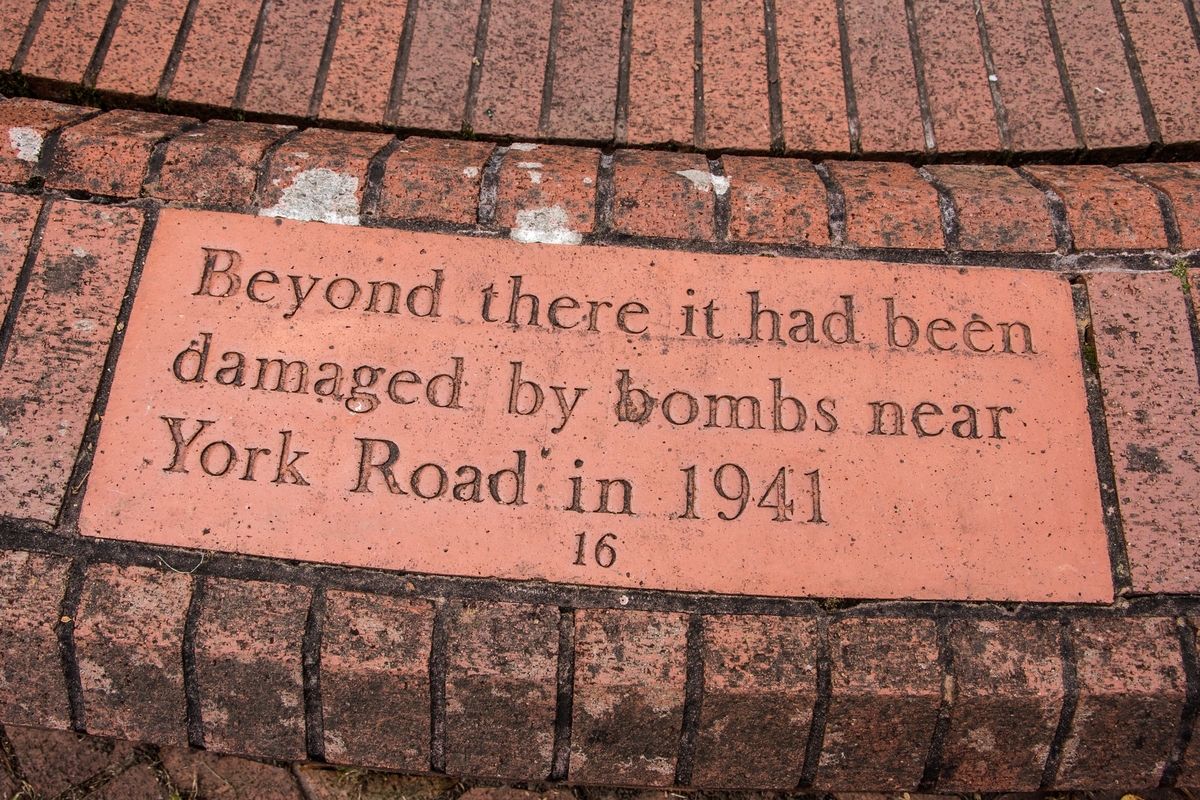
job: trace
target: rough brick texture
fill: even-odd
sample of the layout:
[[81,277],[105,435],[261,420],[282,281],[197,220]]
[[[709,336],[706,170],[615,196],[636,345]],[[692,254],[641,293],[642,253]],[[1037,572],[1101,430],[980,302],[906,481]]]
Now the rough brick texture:
[[846,25],[850,46],[850,60],[860,120],[861,150],[865,153],[920,153],[925,147],[913,62],[910,48],[903,0],[847,0],[844,4]]
[[354,225],[358,224],[364,188],[371,159],[392,139],[387,135],[308,129],[292,137],[275,151],[265,174],[261,202],[261,215],[304,220],[315,220]]
[[167,144],[162,166],[157,179],[146,186],[147,193],[160,199],[241,208],[253,204],[259,165],[268,147],[292,130],[290,126],[265,125],[214,120],[198,128],[183,133]]
[[553,90],[546,133],[552,137],[571,140],[607,141],[613,137],[617,90],[622,8],[616,3],[598,3],[587,0],[562,0],[561,24],[557,44]]
[[674,142],[691,145],[694,140],[694,72],[698,67],[694,58],[693,0],[635,0],[631,44],[629,106],[626,130],[617,130],[617,143]]
[[403,219],[427,219],[453,223],[470,224],[476,220],[482,174],[493,148],[491,144],[410,137],[389,156],[386,164],[378,211],[380,217]]
[[1195,141],[1200,125],[1200,112],[1195,101],[1200,91],[1200,53],[1195,45],[1184,4],[1167,0],[1122,0],[1122,8],[1163,143],[1169,145],[1184,141]]
[[473,123],[474,129],[480,133],[526,137],[536,136],[538,132],[550,32],[552,6],[546,3],[529,3],[522,0],[491,0],[487,47],[484,59]]
[[67,130],[60,137],[46,181],[48,186],[68,190],[79,190],[101,195],[114,195],[120,197],[137,197],[145,180],[154,145],[161,140],[179,133],[197,120],[187,118],[128,111],[113,111],[82,123]]
[[469,77],[471,72],[477,21],[480,8],[480,0],[433,0],[419,4],[411,49],[398,110],[398,124],[417,129],[458,131],[462,128]]
[[85,736],[65,731],[51,731],[9,726],[6,731],[26,778],[32,789],[42,797],[71,796],[70,788],[98,775],[105,776],[118,773],[134,761],[134,744],[125,741]]
[[19,551],[0,551],[0,722],[63,729],[70,727],[70,715],[57,637],[61,604],[66,588],[69,563],[66,559]]
[[703,4],[705,116],[704,147],[739,150],[764,150],[770,146],[770,135],[767,85],[766,40],[763,17],[763,4],[754,0],[709,0]]
[[186,103],[227,107],[232,105],[261,4],[260,0],[198,0],[193,24],[168,96],[171,101]]
[[36,5],[36,0],[11,0],[0,6],[0,68],[8,69],[17,53]]
[[187,0],[127,0],[104,61],[96,86],[100,91],[132,95],[145,98],[155,95],[187,6]]
[[1185,249],[1200,249],[1200,165],[1193,163],[1174,164],[1130,164],[1123,167],[1141,180],[1166,194],[1171,202],[1180,235],[1180,244]]
[[730,187],[730,206],[729,239],[743,241],[822,246],[829,244],[828,209],[825,187],[809,161],[727,156],[722,162]]
[[933,165],[927,168],[936,183],[948,192],[955,205],[960,249],[970,251],[1023,252],[1053,252],[1056,247],[1052,223],[1045,195],[1008,167]]
[[833,0],[776,0],[776,33],[779,51],[782,119],[785,144],[788,149],[815,152],[849,152],[849,139],[836,4]]
[[15,98],[0,103],[0,181],[16,184],[26,183],[32,176],[42,154],[45,139],[51,132],[95,114],[96,110],[24,98]]
[[245,107],[247,111],[301,117],[308,116],[333,6],[333,0],[272,0],[257,57],[254,74],[248,90]]
[[1167,243],[1161,213],[1153,192],[1148,188],[1105,166],[1079,166],[1065,167],[1047,165],[1026,167],[1028,173],[1054,191],[1063,200],[1076,251],[1165,248]]
[[578,234],[591,232],[594,228],[596,179],[601,153],[594,149],[559,147],[548,145],[516,145],[505,156],[500,169],[495,222],[504,227],[514,228],[513,238],[540,241],[549,238],[578,242]]
[[865,163],[831,162],[828,167],[831,174],[841,187],[845,200],[846,226],[846,244],[853,246],[887,248],[941,248],[944,242],[936,189],[924,180],[912,166],[896,163]]
[[41,206],[40,200],[34,197],[5,194],[0,194],[0,309],[7,310],[13,294],[19,273],[24,262]]
[[49,0],[41,24],[23,65],[23,72],[30,76],[46,80],[81,83],[100,37],[113,0]]
[[303,800],[304,796],[300,791],[290,771],[286,767],[185,748],[167,747],[160,751],[161,762],[176,786],[186,790],[198,790],[200,797],[229,798],[254,798],[258,800]]
[[404,0],[347,0],[342,7],[335,48],[320,103],[320,115],[323,119],[344,120],[377,124],[383,120],[389,100],[390,82],[387,67],[395,63],[399,49],[406,7]]
[[617,233],[685,239],[712,239],[714,235],[713,218],[714,188],[706,159],[701,155],[622,150],[615,154],[613,226]]

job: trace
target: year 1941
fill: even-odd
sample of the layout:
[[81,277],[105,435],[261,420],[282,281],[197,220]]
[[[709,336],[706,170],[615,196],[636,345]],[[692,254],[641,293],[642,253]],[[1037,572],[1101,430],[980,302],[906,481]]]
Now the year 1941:
[[[788,480],[796,472],[792,467],[781,466],[766,484],[756,503],[756,507],[773,511],[772,521],[783,522],[792,521],[815,523],[827,523],[822,514],[821,476],[819,469],[802,474],[808,481],[801,481],[800,495],[807,495],[807,509],[802,499],[800,516],[796,516],[795,502],[790,496],[794,489],[794,479]],[[748,504],[759,492],[752,490],[751,478],[742,466],[726,462],[713,471],[713,488],[721,500],[732,504],[718,511],[716,515],[722,521],[732,521],[741,517]],[[701,518],[697,511],[697,466],[682,468],[685,477],[684,510],[673,517],[682,520],[696,520]],[[803,516],[805,509],[810,512],[807,520]]]

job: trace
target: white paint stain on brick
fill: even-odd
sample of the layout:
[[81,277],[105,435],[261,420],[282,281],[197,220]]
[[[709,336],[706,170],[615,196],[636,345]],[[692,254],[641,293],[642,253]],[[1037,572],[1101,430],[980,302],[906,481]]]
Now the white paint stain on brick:
[[682,170],[675,173],[693,183],[696,188],[703,192],[715,191],[716,195],[723,195],[728,192],[730,184],[728,177],[714,175],[710,172],[699,170]]
[[479,168],[472,166],[463,169],[463,175],[470,179],[476,178],[479,174]]
[[529,143],[515,143],[510,146],[510,149],[525,152],[536,150],[538,146],[537,144]]
[[43,144],[43,138],[40,132],[35,129],[27,127],[11,127],[9,131],[9,142],[11,147],[17,151],[17,159],[36,164],[40,156]]
[[581,243],[582,237],[580,233],[572,230],[568,227],[569,217],[566,211],[561,206],[557,206],[518,211],[516,218],[517,226],[510,232],[510,238],[517,242],[576,245]]
[[334,224],[359,225],[359,203],[356,193],[359,181],[357,177],[324,168],[315,168],[297,173],[291,185],[285,188],[278,202],[273,207],[264,209],[259,212],[261,216],[276,217],[308,221],[320,221]]

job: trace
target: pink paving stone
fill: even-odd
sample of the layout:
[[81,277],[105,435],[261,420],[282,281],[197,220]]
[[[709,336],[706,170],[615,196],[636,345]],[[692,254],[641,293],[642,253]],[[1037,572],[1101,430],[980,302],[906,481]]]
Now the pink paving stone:
[[229,108],[232,104],[262,0],[198,0],[193,24],[168,96],[171,101]]
[[1165,248],[1167,243],[1163,220],[1157,199],[1150,189],[1110,168],[1099,165],[1060,166],[1048,165],[1031,165],[1025,168],[1028,173],[1058,194],[1064,203],[1075,249],[1080,251]]
[[1154,108],[1163,143],[1168,145],[1183,142],[1195,142],[1200,136],[1200,112],[1194,99],[1200,94],[1200,56],[1183,3],[1166,0],[1123,0],[1122,5],[1150,100]]
[[694,68],[694,29],[692,0],[635,0],[633,13],[627,130],[617,132],[617,143],[641,144],[673,142],[692,145],[694,137]]
[[588,0],[562,0],[561,27],[558,37],[549,124],[545,133],[553,138],[600,141],[608,141],[613,138],[618,74],[622,8],[619,3]]
[[519,241],[566,241],[578,243],[580,233],[591,233],[594,227],[596,180],[601,151],[595,149],[544,145],[518,145],[534,149],[511,149],[505,156],[501,166],[497,196],[496,223],[503,227],[513,228],[512,237]]
[[187,0],[128,0],[112,40],[96,85],[97,90],[148,98],[155,95],[187,6]]
[[0,194],[0,312],[6,312],[10,303],[19,272],[25,259],[27,250],[41,205],[40,199],[35,197],[9,194]]
[[736,241],[779,243],[823,246],[829,244],[828,211],[826,189],[811,163],[807,160],[727,156],[722,161],[730,186],[730,208],[729,237]]
[[67,792],[74,785],[81,784],[94,776],[118,772],[135,760],[134,745],[129,742],[89,736],[66,731],[52,731],[30,728],[6,727],[7,732],[27,780],[41,797],[55,797]]
[[192,581],[189,575],[165,570],[97,564],[89,568],[77,617],[75,639],[88,733],[159,744],[187,744],[182,653],[184,622],[191,596]]
[[50,0],[35,39],[22,68],[24,74],[32,77],[77,84],[82,80],[108,15],[113,0]]
[[618,150],[614,159],[614,231],[624,234],[692,239],[712,239],[714,235],[713,218],[714,195],[711,181],[706,185],[701,178],[709,174],[707,160],[700,154],[626,150]]
[[410,128],[435,131],[458,131],[462,126],[469,78],[471,72],[477,21],[480,9],[480,0],[430,0],[419,4],[396,124]]
[[246,111],[303,118],[308,115],[320,61],[328,30],[334,0],[272,0],[245,106]]
[[942,249],[944,242],[936,189],[922,178],[914,168],[906,164],[886,162],[828,162],[829,171],[841,186],[845,200],[847,245],[864,247]]
[[380,124],[388,105],[391,81],[388,65],[394,65],[398,53],[407,3],[406,0],[347,0],[342,7],[336,42],[320,106],[321,119],[344,120]]
[[406,219],[427,219],[466,224],[475,222],[483,170],[493,150],[491,143],[409,137],[387,159],[379,204],[378,215],[385,218]]
[[275,151],[264,177],[260,215],[299,219],[314,219],[345,224],[358,224],[363,192],[371,159],[392,139],[391,135],[347,132],[328,129],[311,128],[296,135]]
[[1105,410],[1126,543],[1128,549],[1134,589],[1138,592],[1192,593],[1200,589],[1200,569],[1192,555],[1200,545],[1200,534],[1195,525],[1196,497],[1200,496],[1200,421],[1196,401],[1198,380],[1185,301],[1179,277],[1165,273],[1094,273],[1087,280]]
[[23,38],[38,0],[10,0],[0,6],[0,69],[8,70]]
[[153,769],[145,763],[138,763],[122,772],[110,782],[105,784],[97,791],[88,796],[97,800],[149,800],[154,797],[162,800],[171,800],[168,790],[160,784]]
[[758,0],[708,0],[703,6],[705,122],[705,148],[766,151],[771,145],[767,83],[766,43],[763,4]]
[[1144,163],[1123,165],[1123,169],[1167,195],[1173,208],[1181,240],[1181,246],[1186,250],[1200,248],[1200,164],[1194,163]]
[[148,195],[165,200],[245,208],[253,203],[260,162],[269,146],[295,129],[290,126],[212,120],[198,128],[182,133],[167,144],[162,165],[156,180],[145,186]]
[[0,181],[15,184],[23,184],[29,180],[42,154],[45,137],[53,131],[95,115],[98,110],[24,98],[13,98],[0,104]]
[[64,558],[20,551],[2,550],[0,554],[0,716],[6,724],[66,729],[70,727],[70,714],[57,637],[61,603],[66,589],[69,561]]
[[474,130],[479,133],[528,137],[537,136],[549,39],[552,7],[550,3],[540,2],[531,4],[525,0],[491,0],[487,43],[473,121]]
[[159,752],[162,763],[175,786],[184,790],[198,790],[200,797],[219,800],[307,800],[300,790],[292,771],[284,765],[272,764],[210,752],[176,747],[165,747]]
[[783,127],[786,147],[790,150],[845,153],[849,151],[849,139],[836,4],[835,0],[776,0],[776,22],[780,69]]
[[58,200],[52,209],[0,378],[0,441],[12,456],[6,469],[0,473],[0,505],[6,513],[53,523],[68,490],[67,482],[82,440],[137,247],[144,214],[139,209],[96,206]]
[[[309,763],[295,766],[294,773],[304,791],[304,800],[433,800],[452,789],[457,782],[456,778],[443,776],[411,775],[333,768],[322,764]],[[572,800],[569,791],[561,790],[541,795],[530,792],[531,800]],[[515,789],[487,789],[476,787],[467,792],[475,800],[475,794],[493,792],[502,795],[508,792],[527,794]]]
[[970,251],[1025,252],[1053,252],[1057,247],[1045,194],[1007,167],[979,165],[930,165],[927,169],[935,181],[949,193],[956,207],[960,249]]
[[925,143],[903,0],[845,0],[845,14],[850,46],[850,59],[859,115],[861,145],[864,153],[912,153],[924,151]]

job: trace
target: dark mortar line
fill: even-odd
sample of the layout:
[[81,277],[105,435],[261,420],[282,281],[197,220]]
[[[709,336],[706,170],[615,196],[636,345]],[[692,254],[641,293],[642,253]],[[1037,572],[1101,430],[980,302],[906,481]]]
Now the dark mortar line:
[[407,0],[400,40],[389,89],[388,100],[383,119],[383,125],[389,129],[397,126],[403,97],[403,93],[419,7],[419,0]]
[[1006,107],[1000,87],[1000,77],[996,67],[993,51],[990,42],[990,36],[982,0],[973,0],[977,28],[994,111],[994,115],[1001,150],[1007,153],[1013,150],[1011,132]]
[[9,349],[11,345],[19,315],[42,244],[54,201],[52,198],[43,198],[30,238],[26,253],[17,277],[3,322],[0,326],[0,369],[6,364]]
[[1193,302],[1192,291],[1196,291],[1196,287],[1189,286],[1185,286],[1184,278],[1180,276],[1181,290],[1184,294],[1184,306],[1188,319],[1193,348],[1193,352],[1198,378],[1200,378],[1200,311]]
[[696,750],[696,741],[700,726],[704,689],[704,617],[700,614],[692,614],[689,619],[686,640],[686,672],[682,722],[678,746],[674,784],[678,787],[688,787],[692,781]]
[[1180,727],[1165,764],[1159,786],[1165,788],[1173,786],[1180,775],[1183,759],[1187,753],[1200,707],[1200,664],[1198,660],[1196,637],[1197,631],[1186,619],[1176,619],[1182,661],[1186,680],[1186,689],[1185,700],[1181,714]]
[[1186,16],[1187,16],[1194,40],[1199,52],[1200,50],[1200,18],[1194,5],[1192,0],[1180,0],[1184,7]]
[[272,5],[273,0],[262,0],[250,43],[249,43],[237,84],[233,101],[231,105],[232,110],[237,111],[244,109],[250,86],[256,69],[258,57]]
[[537,132],[539,137],[548,137],[550,127],[559,36],[561,31],[563,14],[562,0],[551,0],[551,21],[548,38],[547,52],[544,67],[544,72]]
[[314,120],[319,117],[324,94],[338,38],[343,10],[344,0],[334,0],[325,40],[308,108],[308,118]]
[[58,517],[58,528],[65,532],[77,532],[79,515],[81,510],[108,400],[111,392],[115,371],[148,251],[152,242],[158,219],[158,208],[152,205],[144,211],[144,219],[128,280],[116,318],[99,383],[87,420],[79,450],[65,490],[63,504]]
[[20,762],[19,757],[4,727],[0,725],[0,758],[14,783],[18,784],[18,790],[32,798],[37,796],[28,781]]
[[11,72],[20,73],[38,33],[51,0],[38,0],[27,24],[21,41],[10,65]]
[[88,563],[87,558],[73,558],[68,571],[65,591],[59,610],[59,618],[53,627],[57,635],[63,675],[68,701],[71,727],[75,732],[86,733],[86,719],[82,686],[79,669],[74,632]]
[[203,717],[198,673],[196,661],[196,645],[199,621],[203,606],[207,587],[207,579],[203,574],[194,578],[191,596],[185,617],[182,640],[181,654],[185,701],[185,715],[188,743],[189,747],[204,749],[205,743]]
[[[265,149],[256,167],[255,187],[248,213],[255,216],[261,209],[275,155],[284,145],[288,144],[304,131],[296,129],[279,138]],[[271,2],[271,0],[264,0],[264,2]]]
[[1057,249],[1060,253],[1068,254],[1074,251],[1074,242],[1064,201],[1052,188],[1028,172],[1023,168],[1019,167],[1015,170],[1022,178],[1042,192],[1047,201],[1047,205],[1052,224]]
[[942,695],[918,791],[923,792],[933,792],[940,778],[942,767],[942,758],[952,716],[955,692],[954,655],[950,634],[950,620],[939,617],[936,621],[936,636],[938,651],[938,662],[942,672]]
[[1174,205],[1169,195],[1148,181],[1143,180],[1124,166],[1119,165],[1111,167],[1117,172],[1149,189],[1155,196],[1160,212],[1168,245],[1168,249],[1172,252],[1179,252],[1182,248],[1182,238]]
[[447,720],[446,679],[448,666],[450,601],[446,598],[439,598],[436,602],[432,631],[430,653],[428,666],[430,701],[430,772],[445,774],[446,770],[446,730]]
[[556,681],[555,729],[552,764],[548,781],[564,781],[569,777],[570,756],[573,720],[573,702],[575,667],[575,611],[569,607],[559,607],[559,632]]
[[1072,283],[1072,297],[1079,329],[1081,364],[1085,386],[1099,486],[1099,498],[1105,529],[1114,591],[1117,596],[1130,593],[1132,589],[1130,565],[1124,534],[1111,448],[1103,402],[1103,394],[1098,369],[1088,353],[1095,353],[1095,342],[1087,288],[1081,279]]
[[79,84],[86,89],[94,89],[99,75],[104,65],[111,43],[121,19],[127,0],[113,0],[99,38]]
[[[714,195],[713,210],[713,221],[714,239],[718,242],[723,242],[727,240],[731,215],[731,194],[729,190],[718,192],[714,181],[712,189]],[[710,174],[716,177],[726,177],[722,161],[718,156],[717,158],[708,159],[708,167]]]
[[188,0],[187,5],[157,88],[155,96],[160,102],[165,102],[168,98],[193,26],[199,0]]
[[302,644],[302,675],[304,700],[306,752],[309,761],[324,762],[326,757],[325,752],[322,695],[321,690],[321,655],[324,623],[326,614],[326,593],[323,586],[316,586],[312,592]]
[[622,9],[622,23],[619,44],[617,87],[614,115],[614,142],[618,145],[625,145],[628,139],[628,122],[630,95],[630,80],[632,53],[632,39],[634,19],[634,0],[623,0]]
[[30,183],[32,185],[36,184],[40,190],[44,186],[44,179],[49,173],[53,163],[55,153],[63,133],[88,121],[101,113],[99,109],[93,109],[93,113],[55,129],[46,135],[43,141],[38,160],[32,172]]
[[829,631],[829,618],[823,615],[817,618],[816,667],[816,692],[810,725],[810,729],[804,753],[801,774],[797,786],[797,790],[811,788],[815,783],[821,754],[823,749],[827,719],[832,697],[832,661]]
[[470,69],[462,119],[464,131],[473,130],[479,90],[486,56],[491,0],[480,0],[480,7],[476,30],[471,69]]
[[913,0],[904,0],[909,43],[913,65],[922,125],[924,134],[926,157],[931,160],[937,157],[937,146],[925,73],[923,53],[921,48]]
[[500,146],[493,149],[484,167],[480,183],[480,191],[477,209],[477,224],[481,226],[489,226],[494,223],[498,193],[499,174],[503,160],[509,148]]
[[167,793],[168,798],[175,797],[183,798],[188,796],[177,786],[162,761],[162,747],[144,745],[140,748],[147,754],[146,765],[153,773],[158,784]]
[[136,745],[124,759],[108,764],[82,781],[72,784],[58,794],[54,796],[53,800],[82,800],[109,784],[139,763],[149,762],[151,749],[148,745]]
[[1060,620],[1060,657],[1062,665],[1063,702],[1054,736],[1048,749],[1042,777],[1038,789],[1044,791],[1052,788],[1058,776],[1064,748],[1072,727],[1079,697],[1076,657],[1070,619],[1064,618]]
[[142,183],[143,187],[155,187],[161,179],[161,173],[167,154],[169,145],[181,134],[201,127],[203,123],[197,121],[188,124],[182,128],[177,135],[164,137],[155,142],[151,150],[151,154],[147,164],[146,175]]
[[597,173],[596,184],[594,218],[594,229],[596,233],[605,234],[611,232],[613,224],[615,189],[615,176],[614,155],[609,153],[603,153],[600,158]]
[[837,18],[842,75],[843,79],[850,153],[852,158],[862,156],[861,136],[861,128],[857,102],[857,96],[854,83],[850,43],[845,11],[845,0],[836,0]]
[[1140,62],[1120,0],[1110,0],[1117,25],[1119,35],[1122,42],[1129,72],[1133,82],[1146,133],[1151,145],[1151,153],[1162,144],[1161,129],[1146,86]]
[[1083,127],[1064,51],[1051,5],[1051,0],[1041,0],[1044,19],[1054,55],[1063,95],[1068,111],[1077,147],[1082,153],[1088,149],[1088,142]]
[[703,59],[703,0],[693,0],[693,62],[692,66],[693,82],[693,146],[696,151],[703,151],[705,147],[706,119],[705,110]]
[[828,169],[824,162],[814,164],[814,168],[825,187],[827,199],[827,214],[830,245],[833,249],[843,247],[846,239],[846,212],[844,191],[840,184]]
[[767,80],[769,111],[770,151],[774,155],[781,155],[786,150],[781,90],[781,76],[779,58],[777,27],[777,17],[775,0],[763,0],[764,29],[766,50]]
[[366,181],[363,190],[363,197],[360,208],[360,217],[364,218],[377,216],[382,193],[387,161],[396,150],[401,146],[402,141],[399,137],[394,137],[369,160]]
[[921,176],[936,189],[938,196],[938,202],[941,218],[945,249],[956,254],[960,249],[960,231],[957,207],[950,190],[941,184],[926,168],[922,167],[917,170]]

